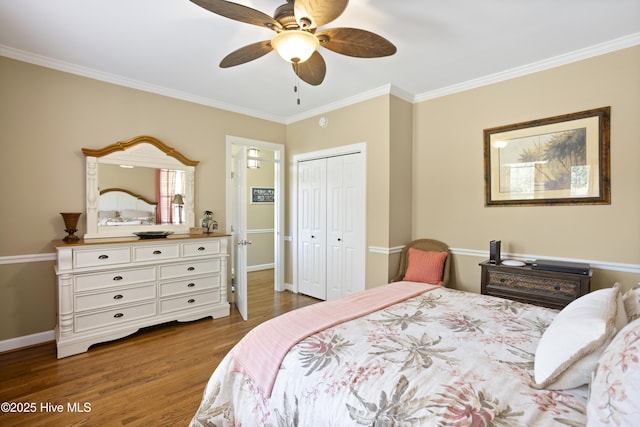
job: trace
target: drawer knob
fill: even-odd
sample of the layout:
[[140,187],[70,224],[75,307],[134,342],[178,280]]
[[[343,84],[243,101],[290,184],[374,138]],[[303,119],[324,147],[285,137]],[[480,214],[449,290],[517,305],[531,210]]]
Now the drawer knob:
[[112,317],[117,318],[121,318],[125,315],[122,313],[117,313]]
[[194,303],[195,301],[195,299],[189,299],[187,302],[190,304]]
[[117,276],[113,277],[114,282],[115,281],[118,281],[123,280],[123,277],[121,276]]
[[191,266],[192,267],[188,267],[187,270],[190,271],[194,271],[195,269],[195,267]]
[[504,283],[506,280],[503,278],[501,278],[500,281],[502,283]]
[[562,288],[558,285],[557,285],[553,287],[555,288],[554,289],[557,291],[558,291]]
[[194,287],[195,287],[195,283],[189,283],[187,286],[191,288]]
[[201,247],[203,246],[197,248],[199,249],[196,250],[200,251],[204,251],[205,249],[205,247]]
[[113,299],[118,300],[122,299],[124,296],[120,294],[118,294],[114,296]]
[[99,258],[97,259],[104,260],[109,258],[109,256],[104,254],[97,257]]
[[155,255],[158,255],[162,253],[160,250],[156,250],[152,253]]

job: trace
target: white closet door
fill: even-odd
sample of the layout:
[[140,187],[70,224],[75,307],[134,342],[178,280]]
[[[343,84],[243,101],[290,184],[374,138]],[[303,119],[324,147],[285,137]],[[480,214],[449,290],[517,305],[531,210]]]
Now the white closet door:
[[359,153],[331,158],[327,159],[327,286],[327,299],[331,299],[357,292],[365,289],[365,212],[364,181],[365,177],[363,156]]
[[320,299],[326,299],[326,175],[326,159],[298,162],[298,276],[299,292]]
[[327,299],[337,298],[343,295],[344,270],[345,264],[343,246],[343,225],[345,217],[344,208],[345,204],[343,186],[343,156],[333,157],[327,159],[327,201],[326,205],[327,217]]

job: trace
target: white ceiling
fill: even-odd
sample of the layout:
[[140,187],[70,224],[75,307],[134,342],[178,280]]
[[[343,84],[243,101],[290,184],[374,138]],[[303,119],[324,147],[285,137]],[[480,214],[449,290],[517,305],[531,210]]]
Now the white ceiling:
[[[384,93],[393,93],[413,102],[464,88],[544,69],[614,50],[640,44],[640,0],[351,0],[345,12],[336,20],[321,28],[350,27],[365,29],[382,35],[397,46],[398,52],[391,57],[371,59],[351,58],[319,48],[327,63],[327,76],[320,86],[301,85],[301,104],[297,105],[294,92],[295,76],[290,65],[273,52],[259,59],[236,67],[221,69],[218,64],[228,53],[250,43],[270,39],[275,32],[215,15],[186,0],[0,0],[0,55],[102,80],[285,123]],[[240,3],[271,15],[284,0],[236,0]]]

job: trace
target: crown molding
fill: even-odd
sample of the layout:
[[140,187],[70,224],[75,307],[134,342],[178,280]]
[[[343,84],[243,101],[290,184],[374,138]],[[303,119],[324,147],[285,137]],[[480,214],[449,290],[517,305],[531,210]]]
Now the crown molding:
[[416,103],[449,95],[527,75],[619,50],[635,46],[640,44],[640,33],[635,33],[623,37],[558,56],[453,85],[414,95],[391,84],[384,85],[305,112],[298,115],[286,117],[272,115],[188,93],[150,84],[116,75],[102,72],[66,62],[12,48],[4,45],[0,45],[0,55],[25,62],[122,86],[241,114],[278,123],[289,124],[384,95],[391,94],[410,103]]
[[263,112],[248,109],[235,105],[214,100],[209,98],[197,96],[193,94],[155,85],[113,74],[107,73],[40,55],[9,47],[5,45],[0,45],[0,56],[5,56],[17,60],[97,80],[125,87],[168,97],[224,110],[279,123],[284,123],[285,119],[284,117],[267,114]]
[[547,70],[623,49],[632,47],[640,44],[640,33],[636,33],[596,45],[550,58],[475,79],[416,95],[412,101],[416,103],[449,95],[480,87]]

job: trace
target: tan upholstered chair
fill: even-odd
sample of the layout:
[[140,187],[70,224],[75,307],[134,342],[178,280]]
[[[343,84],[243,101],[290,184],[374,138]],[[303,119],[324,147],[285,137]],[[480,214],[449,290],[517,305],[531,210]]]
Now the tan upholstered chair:
[[401,281],[404,277],[406,273],[408,265],[408,251],[412,246],[413,248],[425,251],[445,252],[449,253],[444,264],[442,281],[444,286],[446,286],[449,280],[450,262],[451,255],[448,246],[444,243],[437,240],[429,239],[418,239],[407,244],[403,249],[401,253],[400,265],[399,267],[398,274],[392,280],[392,282]]

